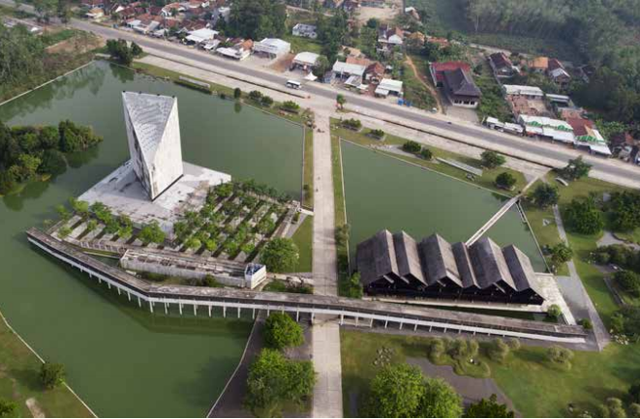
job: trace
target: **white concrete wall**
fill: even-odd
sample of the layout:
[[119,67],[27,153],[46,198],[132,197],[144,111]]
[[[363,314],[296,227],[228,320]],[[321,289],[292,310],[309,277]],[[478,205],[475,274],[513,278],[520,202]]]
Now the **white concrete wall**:
[[162,139],[159,145],[150,169],[151,189],[151,198],[154,199],[181,176],[183,175],[183,166],[181,148],[181,140],[177,101],[176,100],[171,111]]

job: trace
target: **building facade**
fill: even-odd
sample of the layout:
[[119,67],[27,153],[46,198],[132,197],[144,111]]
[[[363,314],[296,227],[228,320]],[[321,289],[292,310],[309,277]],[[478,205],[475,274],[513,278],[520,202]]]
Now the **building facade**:
[[173,97],[142,93],[130,92],[122,92],[125,122],[131,159],[135,173],[152,201],[183,176],[183,168],[177,99]]
[[512,245],[501,248],[490,239],[484,237],[469,247],[463,243],[451,244],[435,233],[418,243],[410,236],[403,232],[392,234],[387,230],[383,230],[357,246],[356,261],[364,289],[369,295],[396,296],[415,298],[428,298],[539,305],[545,301],[538,289],[539,287],[536,275],[527,256],[516,247]]

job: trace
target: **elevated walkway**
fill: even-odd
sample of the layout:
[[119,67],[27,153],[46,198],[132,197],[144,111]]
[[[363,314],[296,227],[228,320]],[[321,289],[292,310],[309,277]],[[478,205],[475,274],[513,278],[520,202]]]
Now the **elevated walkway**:
[[239,318],[242,310],[251,310],[255,317],[256,310],[290,312],[299,320],[301,315],[310,316],[312,322],[316,315],[332,316],[342,325],[349,319],[372,326],[395,324],[401,329],[408,327],[422,330],[491,335],[563,343],[585,343],[586,334],[581,327],[546,323],[484,315],[367,301],[330,296],[246,291],[242,290],[153,284],[139,279],[89,256],[37,229],[32,229],[27,232],[29,242],[50,255],[106,283],[109,288],[115,287],[119,294],[124,292],[130,300],[135,299],[140,307],[145,304],[152,313],[159,307],[167,313],[171,306],[177,306],[181,314],[185,306],[192,307],[195,315],[199,307],[207,310],[210,317],[214,308],[222,308],[223,316],[232,308]]

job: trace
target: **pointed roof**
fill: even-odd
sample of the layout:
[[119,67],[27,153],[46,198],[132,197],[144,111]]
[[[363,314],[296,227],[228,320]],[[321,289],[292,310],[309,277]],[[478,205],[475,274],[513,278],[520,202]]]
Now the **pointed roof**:
[[130,120],[138,142],[144,156],[148,161],[152,161],[160,144],[172,110],[177,99],[173,97],[142,93],[130,92],[122,92],[123,104]]

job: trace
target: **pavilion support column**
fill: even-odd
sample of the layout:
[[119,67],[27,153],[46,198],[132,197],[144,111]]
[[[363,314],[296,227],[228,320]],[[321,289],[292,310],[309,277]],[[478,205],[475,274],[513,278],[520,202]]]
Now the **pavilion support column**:
[[340,317],[340,325],[342,326],[344,322],[344,314],[341,314]]
[[385,323],[384,328],[387,329],[388,324],[388,320],[385,320]]
[[313,322],[315,318],[315,313],[313,312],[311,312],[311,321]]
[[417,331],[418,326],[417,322],[414,326],[414,331]]
[[121,291],[120,287],[117,287],[118,296],[119,295],[121,295]]
[[256,311],[255,306],[252,310],[252,319],[255,320],[255,313]]
[[193,306],[193,310],[194,316],[197,316],[197,306],[194,302]]
[[209,317],[212,317],[212,307],[210,304],[208,307],[208,313]]
[[299,322],[299,316],[300,312],[299,314],[299,309],[297,309],[296,312],[296,322]]
[[402,330],[403,326],[403,322],[400,322],[399,330]]
[[432,326],[429,326],[429,332],[433,331],[432,330]]
[[138,303],[139,307],[142,307],[141,299],[142,298],[138,297]]
[[223,317],[226,318],[226,306],[227,305],[223,306]]
[[102,282],[102,280],[99,276],[98,278],[99,284],[103,283]]
[[359,316],[358,318],[356,315],[355,320],[356,327],[358,327],[359,323]]
[[106,283],[108,284],[108,288],[110,291],[111,287],[111,283],[110,282]]
[[446,333],[447,332],[447,328],[445,327],[443,331],[443,333]]
[[165,314],[168,314],[168,304],[165,302],[164,304]]
[[131,295],[129,291],[127,291],[128,302],[129,301],[131,301]]
[[372,328],[373,326],[373,322],[374,322],[373,318],[371,319],[370,320],[369,327]]
[[149,308],[151,313],[154,313],[153,306],[153,302],[149,301]]
[[181,302],[178,303],[179,307],[179,312],[181,316],[183,313],[183,307]]
[[237,308],[237,318],[239,319],[241,316],[241,308],[239,305]]

